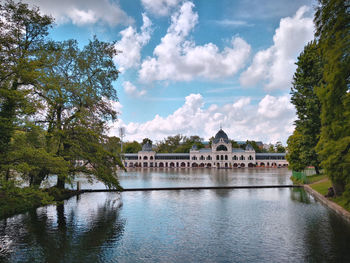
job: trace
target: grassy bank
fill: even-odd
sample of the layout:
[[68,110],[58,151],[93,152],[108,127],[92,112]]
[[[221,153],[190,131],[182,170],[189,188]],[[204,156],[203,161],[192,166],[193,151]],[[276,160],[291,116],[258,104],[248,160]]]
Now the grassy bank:
[[6,182],[1,184],[0,193],[0,219],[4,218],[36,208],[44,205],[53,204],[57,201],[61,201],[70,197],[76,194],[77,192],[73,190],[63,189],[58,189],[54,187],[46,189],[40,189],[31,187],[27,187],[21,188],[15,186],[13,182]]
[[[311,188],[323,195],[326,195],[328,192],[328,188],[332,186],[332,184],[330,180],[326,177],[320,177],[319,180],[314,180],[313,183],[309,184]],[[329,200],[334,202],[336,203],[345,209],[350,212],[350,204],[348,199],[343,196],[339,196],[341,197],[336,197],[328,198]]]

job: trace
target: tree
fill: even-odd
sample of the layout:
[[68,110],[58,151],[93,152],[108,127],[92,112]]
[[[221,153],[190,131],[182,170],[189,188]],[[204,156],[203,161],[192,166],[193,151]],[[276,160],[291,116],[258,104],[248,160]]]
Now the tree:
[[23,180],[28,181],[30,186],[34,186],[39,187],[42,181],[50,174],[68,174],[68,163],[61,157],[56,156],[55,154],[46,150],[45,131],[39,127],[32,124],[28,124],[20,130],[15,132],[9,145],[9,151],[11,154],[7,155],[7,161],[8,165],[6,167],[7,171],[16,171],[16,174],[20,174]]
[[132,141],[134,142],[128,142],[124,143],[124,147],[123,148],[125,153],[139,153],[137,152],[141,151],[142,147],[137,141]]
[[232,148],[240,148],[239,144],[234,140],[231,140]]
[[117,165],[124,167],[117,156],[104,148],[107,123],[116,119],[116,114],[109,101],[117,99],[116,92],[111,83],[118,78],[118,72],[113,62],[113,57],[116,53],[112,44],[101,42],[95,38],[82,50],[79,49],[76,41],[72,40],[61,42],[51,42],[46,45],[46,49],[41,52],[42,59],[47,61],[40,78],[40,85],[34,86],[34,93],[47,105],[45,118],[36,120],[47,128],[47,141],[48,149],[69,163],[69,171],[67,175],[63,174],[58,175],[57,186],[64,189],[65,180],[70,180],[77,172],[82,172],[89,176],[96,177],[110,187],[119,187],[115,174]]
[[286,156],[287,161],[289,162],[289,166],[292,170],[297,171],[302,171],[307,165],[305,161],[306,160],[302,158],[301,150],[303,141],[303,136],[299,133],[297,129],[295,129],[292,135],[288,137],[287,143],[288,147],[287,145],[288,152]]
[[[316,93],[316,88],[321,85],[323,69],[322,59],[319,53],[319,47],[315,40],[305,46],[303,51],[298,58],[296,65],[298,66],[293,78],[293,86],[291,90],[291,101],[294,105],[296,109],[297,120],[295,122],[295,128],[299,137],[298,138],[300,142],[299,147],[301,148],[290,147],[290,150],[296,150],[301,155],[300,159],[302,162],[298,164],[290,163],[292,166],[299,167],[302,165],[307,166],[314,166],[317,174],[319,174],[320,161],[316,150],[316,146],[319,140],[320,134],[321,122],[320,118],[321,106],[320,101]],[[292,158],[291,162],[300,160],[297,158]]]
[[148,143],[148,144],[152,145],[153,142],[151,142],[153,141],[148,138],[144,138],[141,144],[144,145]]
[[3,163],[8,153],[10,141],[20,120],[20,116],[32,114],[36,111],[35,105],[29,103],[33,97],[28,96],[31,90],[31,86],[36,85],[40,74],[40,70],[44,64],[38,54],[42,49],[47,40],[46,37],[53,20],[49,17],[40,14],[38,8],[29,9],[27,4],[17,3],[11,0],[7,0],[4,4],[0,4],[0,132],[0,166],[7,165]]
[[341,195],[345,190],[350,191],[350,120],[350,69],[350,8],[349,1],[339,0],[319,0],[319,5],[317,8],[314,21],[316,25],[316,36],[319,41],[320,53],[324,62],[323,78],[323,82],[317,90],[317,94],[321,104],[321,127],[320,139],[317,146],[317,151],[321,158],[321,164],[326,174],[331,178],[336,195]]

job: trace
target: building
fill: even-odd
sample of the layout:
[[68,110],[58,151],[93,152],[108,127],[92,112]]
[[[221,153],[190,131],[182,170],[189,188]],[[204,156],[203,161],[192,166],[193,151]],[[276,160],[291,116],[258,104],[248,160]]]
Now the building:
[[157,153],[152,149],[152,145],[148,143],[142,146],[142,150],[134,154],[124,154],[124,163],[125,167],[151,167],[162,168],[166,167],[173,168],[194,168],[198,167],[213,168],[232,168],[255,167],[287,167],[288,163],[285,158],[285,153],[256,153],[253,147],[249,143],[245,149],[236,148],[232,148],[232,144],[227,135],[222,129],[220,129],[212,142],[211,148],[207,148],[197,149],[195,145],[191,148],[190,153]]

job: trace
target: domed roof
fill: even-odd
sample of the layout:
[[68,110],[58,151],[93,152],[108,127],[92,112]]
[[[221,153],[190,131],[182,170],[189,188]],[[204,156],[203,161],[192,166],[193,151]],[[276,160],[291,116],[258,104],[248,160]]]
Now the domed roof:
[[220,129],[215,136],[214,140],[212,141],[216,144],[221,140],[219,139],[224,139],[222,140],[226,143],[229,143],[229,140],[227,134],[221,129]]
[[145,143],[142,147],[142,151],[152,151],[153,149],[152,148],[152,144],[151,144],[149,142]]
[[194,151],[198,150],[198,148],[196,144],[193,144],[192,148],[191,146],[191,150],[195,150]]
[[254,149],[252,145],[251,144],[247,144],[246,148],[245,149],[245,150],[250,151],[254,151]]

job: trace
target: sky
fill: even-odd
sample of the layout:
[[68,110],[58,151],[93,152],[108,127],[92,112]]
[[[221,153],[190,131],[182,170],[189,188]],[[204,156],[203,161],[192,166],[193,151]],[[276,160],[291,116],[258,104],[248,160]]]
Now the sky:
[[118,127],[124,127],[126,131],[124,140],[129,141],[149,138],[155,142],[177,134],[188,135],[198,135],[206,140],[215,135],[221,126],[231,139],[240,141],[254,140],[272,143],[280,141],[284,144],[294,130],[295,110],[290,101],[290,90],[298,56],[306,44],[313,39],[314,33],[313,15],[316,2],[309,0],[191,0],[59,0],[23,0],[31,5],[37,5],[42,13],[52,15],[55,19],[55,25],[50,33],[50,37],[55,40],[77,39],[82,48],[95,34],[99,40],[114,42],[115,48],[119,51],[113,60],[120,72],[119,78],[114,84],[119,100],[112,104],[119,113],[118,120],[110,125],[109,135],[118,136]]

